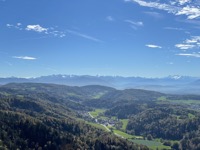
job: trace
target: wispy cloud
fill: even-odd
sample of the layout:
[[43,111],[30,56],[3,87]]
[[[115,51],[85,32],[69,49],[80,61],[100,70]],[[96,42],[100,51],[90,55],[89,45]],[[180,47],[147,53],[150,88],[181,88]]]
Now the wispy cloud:
[[81,33],[76,31],[71,30],[67,30],[68,33],[81,37],[92,41],[99,42],[103,42],[103,41],[94,37],[90,36],[86,34]]
[[193,57],[200,58],[200,54],[198,53],[179,53],[181,54],[177,54],[175,55],[182,56]]
[[22,23],[18,23],[16,24],[7,24],[5,25],[9,28],[14,28],[20,30],[31,31],[36,32],[41,34],[45,34],[51,36],[58,37],[62,38],[66,36],[65,32],[56,30],[55,28],[51,27],[44,27],[38,24],[29,25],[23,26]]
[[162,47],[157,45],[151,44],[146,44],[148,45],[144,45],[150,48],[162,48]]
[[175,45],[175,47],[176,47],[182,50],[186,50],[194,48],[199,48],[200,46],[200,36],[193,36],[189,39],[187,39],[181,43]]
[[183,50],[191,49],[195,47],[195,45],[185,44],[177,44],[174,46],[180,49]]
[[108,16],[107,15],[106,20],[110,21],[114,21],[115,20],[112,16]]
[[127,22],[135,26],[143,26],[144,25],[143,22],[139,21],[137,22],[130,20],[125,20],[125,22]]
[[164,29],[169,30],[175,30],[180,31],[184,31],[184,29],[182,28],[170,27],[164,27]]
[[189,3],[192,1],[190,0],[177,0],[180,5],[185,5],[183,4]]
[[175,13],[178,11],[176,10],[180,8],[166,4],[162,4],[157,2],[147,2],[143,0],[132,0],[132,1],[137,3],[142,6],[147,7],[154,8],[167,11],[167,12],[171,13]]
[[14,28],[19,30],[23,30],[22,25],[22,23],[17,23],[15,24],[7,24],[5,25],[9,28]]
[[[188,19],[194,19],[200,17],[200,8],[199,6],[190,4],[191,1],[189,0],[184,0],[172,1],[168,1],[168,3],[162,3],[158,0],[157,2],[152,2],[141,0],[130,0],[133,2],[137,3],[141,6],[153,8],[166,11],[169,13],[176,15],[183,15],[187,16]],[[126,2],[128,1],[126,0],[125,0]]]
[[13,58],[27,60],[36,60],[38,58],[27,56],[13,56]]
[[135,30],[136,30],[140,27],[144,26],[144,23],[141,21],[137,21],[127,20],[123,20],[131,25],[129,26],[134,29]]
[[200,8],[199,7],[191,6],[187,6],[185,7],[184,7],[179,11],[175,14],[178,15],[184,15],[188,16],[188,19],[194,19],[200,17]]
[[48,28],[45,28],[37,24],[38,25],[27,25],[26,30],[29,31],[33,31],[41,33],[42,32],[46,32],[47,34]]

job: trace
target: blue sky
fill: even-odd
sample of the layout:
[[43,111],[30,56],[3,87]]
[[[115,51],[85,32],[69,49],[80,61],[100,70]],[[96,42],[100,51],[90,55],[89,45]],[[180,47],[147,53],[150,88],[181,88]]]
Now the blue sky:
[[162,77],[170,75],[184,75],[200,77],[200,73],[199,69],[200,63],[200,4],[199,0],[174,0],[172,1],[156,0],[63,0],[0,0],[0,77],[7,77],[11,76],[22,77],[35,77],[44,75],[59,74],[94,75],[110,75],[131,76],[154,77]]

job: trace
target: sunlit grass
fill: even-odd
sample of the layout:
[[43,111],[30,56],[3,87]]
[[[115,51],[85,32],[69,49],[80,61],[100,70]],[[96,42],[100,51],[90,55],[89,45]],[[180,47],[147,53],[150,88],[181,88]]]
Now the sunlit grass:
[[100,113],[102,113],[106,111],[105,109],[95,109],[95,111],[91,111],[90,113],[93,117],[97,117]]
[[125,130],[126,130],[127,125],[128,123],[128,119],[121,119],[120,122],[121,120],[123,124],[122,129]]

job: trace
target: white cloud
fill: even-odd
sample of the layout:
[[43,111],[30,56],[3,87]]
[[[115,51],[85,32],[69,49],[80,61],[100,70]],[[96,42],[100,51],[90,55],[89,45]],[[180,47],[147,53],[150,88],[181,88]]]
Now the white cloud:
[[58,31],[53,29],[53,30],[46,33],[47,34],[52,34],[53,36],[62,38],[66,36],[66,33],[61,31]]
[[150,48],[163,48],[161,46],[150,44],[145,45]]
[[184,31],[184,29],[182,28],[169,27],[164,27],[164,29],[169,30],[175,30],[180,31]]
[[154,8],[167,11],[170,13],[175,13],[176,12],[178,8],[174,6],[166,4],[162,4],[157,2],[146,2],[142,0],[132,0],[132,1],[137,3],[142,6],[147,7]]
[[200,58],[200,54],[194,53],[179,53],[181,54],[177,54],[175,55],[182,56],[193,57]]
[[143,22],[139,21],[136,22],[131,20],[123,20],[128,23],[129,23],[131,28],[135,30],[136,30],[140,27],[144,26]]
[[20,30],[22,30],[22,26],[21,28],[22,23],[18,23],[14,24],[7,24],[5,25],[9,28],[14,28]]
[[7,27],[12,27],[14,26],[10,24],[6,24]]
[[183,50],[191,49],[195,47],[195,45],[185,44],[177,44],[174,46],[180,49]]
[[125,22],[127,22],[131,24],[131,25],[138,26],[143,26],[144,25],[143,22],[140,21],[136,22],[129,20],[125,20]]
[[27,60],[36,60],[38,58],[27,56],[13,56],[13,58]]
[[175,14],[178,15],[184,15],[188,16],[188,19],[194,19],[200,17],[200,8],[198,7],[191,6],[187,6],[185,7],[184,7],[179,11]]
[[192,1],[190,0],[178,0],[178,3],[181,5],[185,5],[183,4],[189,3]]
[[17,23],[17,26],[21,26],[23,24],[21,23]]
[[54,37],[58,37],[62,38],[66,36],[66,33],[63,31],[59,31],[52,27],[47,28],[41,27],[43,26],[36,24],[38,25],[28,25],[24,27],[23,27],[22,23],[16,23],[15,25],[11,24],[7,24],[5,25],[9,28],[14,28],[19,30],[34,31],[40,33],[46,34],[49,35],[53,35]]
[[68,33],[78,36],[83,38],[97,42],[104,42],[94,37],[84,34],[71,30],[67,30]]
[[178,49],[185,50],[195,48],[199,48],[200,46],[200,36],[193,36],[189,39],[186,39],[183,43],[179,44],[176,44],[175,47],[180,48]]
[[26,30],[29,31],[42,32],[47,32],[48,30],[48,28],[41,27],[40,25],[27,25]]
[[110,21],[114,21],[115,20],[112,16],[108,16],[107,15],[106,20]]
[[[194,19],[200,17],[200,7],[196,5],[190,5],[189,6],[190,0],[178,0],[178,5],[177,2],[168,1],[168,5],[166,1],[166,3],[152,2],[147,2],[143,0],[131,0],[136,3],[137,3],[141,6],[153,8],[166,11],[169,13],[171,13],[175,15],[183,15],[187,16],[188,19]],[[187,3],[189,5],[185,6],[183,6]]]

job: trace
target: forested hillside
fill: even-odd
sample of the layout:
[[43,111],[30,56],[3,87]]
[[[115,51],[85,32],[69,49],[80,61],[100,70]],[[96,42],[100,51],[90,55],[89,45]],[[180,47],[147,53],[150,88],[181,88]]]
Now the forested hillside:
[[[48,150],[63,149],[101,149],[148,149],[147,147],[138,145],[127,141],[112,134],[88,125],[84,121],[76,119],[76,110],[81,107],[69,107],[68,102],[72,102],[81,105],[77,102],[89,97],[93,97],[93,94],[84,94],[87,96],[82,95],[82,89],[77,87],[65,87],[57,85],[35,84],[10,84],[0,88],[0,149],[44,149]],[[86,91],[98,94],[98,87],[95,91],[91,91],[89,87],[86,87]],[[81,109],[88,110],[84,105]],[[99,92],[103,93],[110,89],[105,90]],[[80,89],[80,91],[76,90],[76,88]]]
[[[174,149],[200,149],[200,95],[170,95],[152,91],[140,90],[136,89],[118,90],[108,87],[95,85],[91,86],[75,87],[51,84],[29,83],[18,84],[14,83],[0,86],[0,125],[0,149],[91,149],[148,149],[144,144],[149,140],[156,140]],[[142,145],[132,143],[138,141],[134,137],[142,137],[144,140]],[[98,109],[101,111],[94,116],[87,113]],[[106,130],[98,128],[100,126]]]

